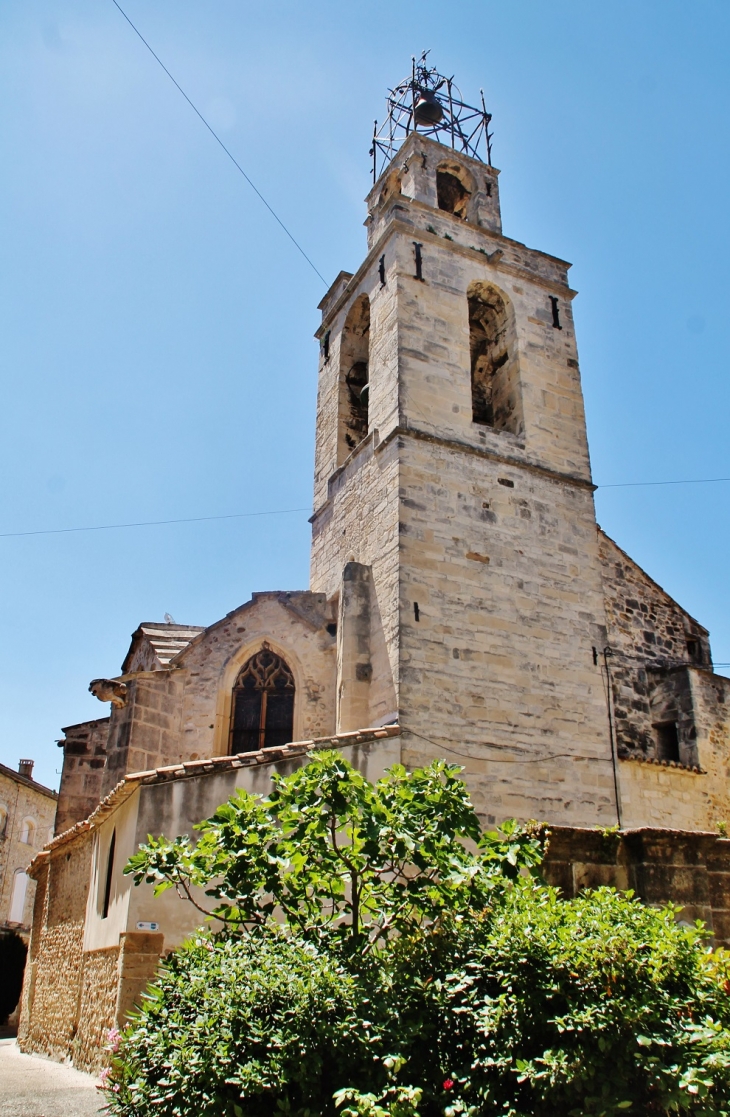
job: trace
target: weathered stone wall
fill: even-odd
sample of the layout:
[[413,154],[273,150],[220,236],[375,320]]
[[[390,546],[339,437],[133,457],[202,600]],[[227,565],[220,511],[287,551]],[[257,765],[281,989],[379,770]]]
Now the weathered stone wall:
[[548,882],[558,887],[566,898],[574,897],[583,889],[609,885],[625,890],[631,889],[645,903],[654,905],[672,903],[682,906],[679,918],[689,921],[703,920],[711,931],[717,944],[727,946],[730,942],[730,840],[710,833],[692,833],[679,830],[643,828],[625,831],[619,834],[557,826],[551,827],[547,856],[542,868]]
[[[341,465],[338,459],[341,378],[344,372],[342,365],[343,336],[347,314],[354,303],[364,295],[368,297],[370,306],[369,391],[368,415],[370,436],[376,444],[383,441],[398,425],[399,409],[397,356],[398,316],[396,260],[391,256],[384,261],[386,282],[381,286],[378,270],[378,259],[371,254],[365,262],[356,280],[351,279],[345,294],[332,302],[327,296],[322,305],[327,310],[327,317],[320,332],[322,339],[327,335],[327,350],[323,346],[320,355],[315,443],[314,492],[315,515],[325,504],[331,495],[330,489],[338,468],[343,469],[355,458],[362,460],[358,447]],[[312,578],[312,589],[317,591],[320,579]],[[340,292],[340,284],[336,281],[332,294]]]
[[628,827],[646,825],[694,830],[716,831],[719,825],[730,825],[730,681],[704,668],[687,668],[690,700],[697,732],[694,744],[697,762],[695,768],[659,761],[652,757],[634,756],[619,760],[619,769],[623,824]]
[[124,707],[112,710],[109,735],[107,763],[104,772],[102,796],[108,794],[126,773],[175,762],[181,758],[181,721],[184,680],[180,672],[165,670],[139,674],[127,682],[127,701]]
[[33,1006],[37,968],[37,959],[47,912],[48,898],[48,882],[50,867],[50,858],[43,858],[35,873],[35,881],[34,904],[23,985],[20,1001],[20,1011],[18,1029],[18,1040],[22,1043],[31,1020],[31,1011]]
[[313,522],[311,585],[329,598],[339,598],[344,567],[352,560],[370,568],[372,575],[370,586],[370,650],[372,671],[365,720],[368,725],[378,725],[398,718],[399,618],[398,601],[398,502],[389,495],[398,492],[398,439],[376,445],[372,432],[331,480],[328,500],[315,515]]
[[[608,536],[599,529],[599,547],[606,604],[608,634],[613,648],[619,651],[639,655],[645,663],[667,662],[710,666],[711,660],[708,632],[680,606]],[[688,647],[690,640],[699,645],[699,652],[692,656]]]
[[106,717],[63,728],[64,739],[58,743],[63,749],[63,764],[55,826],[56,833],[61,833],[88,816],[101,800],[104,783],[104,772],[107,756],[107,743],[110,719]]
[[119,946],[82,954],[77,1029],[69,1053],[76,1068],[91,1073],[98,1073],[108,1062],[108,1054],[105,1050],[109,1030],[117,1024],[116,1014],[119,979]]
[[667,721],[677,722],[681,762],[689,766],[698,765],[696,716],[693,709],[688,671],[691,666],[711,666],[711,657],[708,632],[684,610],[609,538],[599,529],[599,548],[606,605],[607,633],[617,747],[620,755],[658,759],[656,724]]
[[83,834],[48,855],[47,887],[39,897],[37,907],[41,908],[34,918],[31,946],[31,963],[26,970],[19,1042],[22,1050],[35,1052],[57,1059],[69,1058],[78,1026],[78,1014],[83,969],[82,950],[91,858],[91,842],[89,834]]
[[333,623],[336,616],[324,597],[306,592],[263,592],[199,635],[168,669],[145,672],[127,680],[127,705],[112,712],[103,793],[107,795],[126,772],[143,771],[156,767],[228,753],[232,690],[239,670],[265,640],[286,659],[295,677],[294,739],[309,739],[333,732],[335,721],[336,638]]
[[121,936],[116,1009],[117,1021],[124,1021],[139,1004],[141,995],[154,978],[163,952],[164,938],[163,934],[128,931]]

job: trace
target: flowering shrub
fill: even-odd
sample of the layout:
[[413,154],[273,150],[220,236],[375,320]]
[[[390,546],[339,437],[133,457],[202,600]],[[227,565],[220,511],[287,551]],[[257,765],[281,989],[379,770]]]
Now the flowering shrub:
[[[540,856],[540,834],[507,823],[501,832],[482,835],[457,770],[440,763],[411,775],[397,767],[373,789],[336,754],[328,754],[278,783],[269,801],[239,794],[201,826],[201,843],[153,841],[134,858],[129,871],[160,886],[205,884],[227,926],[223,934],[200,933],[171,956],[122,1039],[110,1036],[111,1068],[104,1087],[111,1113],[133,1117],[477,1117],[617,1117],[621,1114],[730,1115],[730,970],[726,954],[708,952],[702,930],[678,925],[674,908],[650,909],[607,887],[566,902],[533,875]],[[285,918],[273,922],[273,904]]]

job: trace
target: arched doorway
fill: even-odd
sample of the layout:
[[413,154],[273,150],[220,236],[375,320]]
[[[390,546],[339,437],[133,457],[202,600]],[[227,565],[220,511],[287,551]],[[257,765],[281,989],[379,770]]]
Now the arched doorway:
[[17,1007],[21,994],[27,951],[27,947],[21,936],[14,931],[0,933],[0,973],[2,977],[0,984],[0,1025],[4,1024]]

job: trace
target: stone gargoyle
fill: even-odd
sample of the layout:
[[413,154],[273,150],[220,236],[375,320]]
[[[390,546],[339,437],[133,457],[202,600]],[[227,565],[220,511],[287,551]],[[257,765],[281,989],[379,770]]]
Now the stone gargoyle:
[[101,678],[92,680],[89,685],[89,691],[98,699],[102,702],[110,701],[113,707],[118,709],[122,708],[126,705],[127,697],[127,686],[124,682]]

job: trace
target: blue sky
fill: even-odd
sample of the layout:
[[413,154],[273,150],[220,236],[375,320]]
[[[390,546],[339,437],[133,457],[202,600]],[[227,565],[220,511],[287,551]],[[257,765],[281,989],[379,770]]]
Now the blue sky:
[[[728,476],[728,182],[730,7],[726,2],[515,0],[407,4],[214,0],[121,0],[128,13],[328,279],[362,259],[372,120],[382,117],[385,91],[408,72],[411,55],[429,47],[438,69],[453,74],[468,101],[483,87],[493,118],[495,163],[500,169],[505,234],[570,260],[594,477],[598,484]],[[311,498],[317,310],[323,287],[108,0],[5,0],[0,7],[0,207],[3,245],[0,286],[2,533],[309,507]],[[209,624],[261,589],[307,587],[308,512],[112,531],[0,538],[0,760],[15,767],[20,756],[36,759],[36,778],[56,786],[61,727],[106,713],[86,691],[90,678],[117,673],[136,624],[170,614],[179,622]],[[602,489],[597,492],[598,519],[608,532],[712,632],[715,661],[730,662],[730,609],[726,587],[729,484]]]

